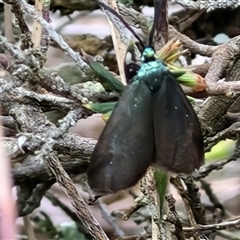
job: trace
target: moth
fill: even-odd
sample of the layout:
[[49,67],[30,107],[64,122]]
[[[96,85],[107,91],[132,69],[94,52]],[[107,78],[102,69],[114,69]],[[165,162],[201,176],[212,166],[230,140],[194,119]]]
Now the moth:
[[123,91],[96,145],[90,160],[87,172],[88,183],[92,190],[99,196],[118,192],[120,190],[128,188],[136,184],[145,173],[148,167],[153,164],[173,173],[178,173],[191,174],[194,170],[199,168],[204,162],[204,153],[203,138],[200,124],[197,116],[195,112],[180,86],[173,75],[163,63],[157,57],[153,45],[153,37],[156,29],[161,21],[159,19],[159,13],[162,6],[162,0],[156,0],[153,24],[149,38],[149,45],[145,46],[141,40],[119,14],[109,7],[99,2],[98,4],[108,10],[119,18],[137,38],[144,47],[141,57],[141,64],[138,69],[133,64],[134,74],[126,74],[133,79],[127,79],[129,83]]

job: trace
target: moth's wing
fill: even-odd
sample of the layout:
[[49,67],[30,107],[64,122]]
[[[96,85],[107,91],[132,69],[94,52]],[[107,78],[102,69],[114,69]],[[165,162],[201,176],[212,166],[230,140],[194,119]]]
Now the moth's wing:
[[150,89],[141,81],[139,82],[134,82],[126,87],[115,108],[107,124],[102,133],[91,157],[87,173],[88,177],[88,182],[90,186],[95,192],[102,193],[113,193],[133,186],[143,175],[152,161],[154,149],[153,125],[151,105],[152,101]]
[[204,149],[202,132],[198,118],[190,103],[187,99],[182,89],[173,76],[167,70],[162,75],[162,81],[160,89],[153,96],[153,108],[154,134],[156,151],[155,156],[155,162],[162,167],[172,172],[189,174],[202,165],[204,161]]

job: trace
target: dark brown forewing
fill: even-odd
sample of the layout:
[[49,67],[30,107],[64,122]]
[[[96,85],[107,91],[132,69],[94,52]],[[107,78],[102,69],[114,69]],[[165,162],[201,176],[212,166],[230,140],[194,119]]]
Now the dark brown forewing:
[[204,151],[202,131],[197,116],[190,103],[183,92],[182,89],[173,76],[168,71],[164,72],[161,86],[158,92],[153,95],[153,111],[155,141],[156,151],[155,162],[162,167],[170,171],[178,173],[184,173],[191,174],[196,168],[198,169],[204,160]]
[[117,105],[100,137],[98,142],[92,155],[87,174],[90,187],[97,193],[103,194],[116,192],[122,189],[126,189],[136,184],[146,171],[152,160],[154,148],[153,129],[151,98],[151,93],[145,83],[141,82],[133,82],[132,84],[127,86],[122,95],[118,101]]

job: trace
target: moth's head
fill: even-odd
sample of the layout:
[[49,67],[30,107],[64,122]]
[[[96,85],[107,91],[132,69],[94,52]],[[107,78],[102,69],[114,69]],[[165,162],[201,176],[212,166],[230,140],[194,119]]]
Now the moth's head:
[[153,48],[151,47],[146,47],[143,52],[142,55],[141,59],[142,63],[144,63],[157,60],[157,57]]

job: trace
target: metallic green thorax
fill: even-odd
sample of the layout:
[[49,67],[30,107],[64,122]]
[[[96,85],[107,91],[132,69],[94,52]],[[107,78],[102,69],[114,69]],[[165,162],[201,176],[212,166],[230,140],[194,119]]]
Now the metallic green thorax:
[[152,47],[146,47],[143,52],[141,58],[142,64],[137,74],[134,78],[135,83],[136,82],[141,81],[145,82],[148,86],[150,90],[154,92],[158,90],[161,84],[162,78],[160,77],[162,72],[168,71],[166,67],[157,57]]

